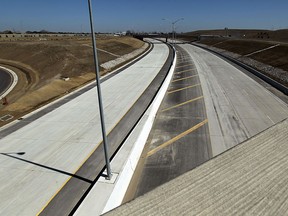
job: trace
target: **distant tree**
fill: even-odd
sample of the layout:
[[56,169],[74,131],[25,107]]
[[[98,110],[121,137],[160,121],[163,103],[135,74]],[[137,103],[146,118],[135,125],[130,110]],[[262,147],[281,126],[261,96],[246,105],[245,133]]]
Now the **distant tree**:
[[14,33],[10,30],[6,30],[2,33],[7,34],[12,34]]
[[40,31],[39,32],[39,33],[44,34],[46,34],[50,32],[46,30],[42,30]]
[[127,30],[126,33],[126,35],[132,35],[132,32],[129,30]]

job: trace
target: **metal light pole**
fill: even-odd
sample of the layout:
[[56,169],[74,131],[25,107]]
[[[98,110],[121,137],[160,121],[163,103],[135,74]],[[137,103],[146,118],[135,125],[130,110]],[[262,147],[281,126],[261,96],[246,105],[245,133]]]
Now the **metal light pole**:
[[93,20],[92,9],[91,0],[88,0],[89,12],[90,18],[90,22],[92,38],[93,46],[94,64],[96,76],[96,80],[98,96],[99,108],[100,112],[100,116],[102,132],[103,142],[105,158],[106,163],[107,175],[107,179],[110,180],[112,175],[110,165],[109,155],[108,150],[106,133],[104,117],[104,113],[103,109],[102,98],[100,83],[100,79],[98,62],[97,53],[96,42],[94,29]]
[[[173,29],[174,31],[173,26],[172,24],[172,32],[171,39],[173,43]],[[170,22],[170,20],[165,18],[162,18],[163,22],[165,20],[169,22]],[[167,37],[169,40],[169,31]]]
[[173,36],[173,40],[175,44],[176,37],[175,32],[175,24],[180,21],[185,19],[183,18],[179,18],[181,19],[178,19],[173,22],[172,23],[172,28],[173,34],[172,32]]

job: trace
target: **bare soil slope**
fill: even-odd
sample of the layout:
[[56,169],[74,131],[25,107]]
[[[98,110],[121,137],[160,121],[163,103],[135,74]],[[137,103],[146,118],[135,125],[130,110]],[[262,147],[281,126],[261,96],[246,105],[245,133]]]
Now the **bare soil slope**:
[[183,40],[193,41],[197,40],[197,42],[219,49],[220,52],[225,51],[229,51],[225,54],[231,55],[241,61],[255,68],[275,80],[288,87],[288,29],[276,30],[277,31],[263,30],[228,29],[221,29],[219,30],[202,30],[183,34]]
[[190,36],[191,39],[196,39],[201,35],[212,35],[216,36],[232,38],[237,39],[235,38],[242,39],[255,39],[259,40],[284,42],[288,42],[288,29],[282,29],[273,31],[271,30],[251,29],[218,29],[214,30],[202,30],[191,32],[186,33],[181,35],[188,40]]
[[[93,59],[93,55],[91,39],[83,37],[84,38],[57,38],[45,40],[15,41],[4,41],[0,42],[0,64],[6,67],[13,69],[19,77],[19,81],[14,90],[8,96],[9,106],[0,105],[0,117],[9,114],[14,116],[14,119],[22,115],[27,112],[36,108],[94,79],[95,77]],[[143,46],[145,42],[129,37],[102,36],[97,38],[98,55],[100,64],[115,59],[120,56],[127,54]],[[102,74],[110,72],[100,68]],[[69,81],[62,80],[63,77],[70,77]],[[4,122],[0,121],[0,125]]]
[[264,64],[269,65],[275,68],[281,69],[281,78],[273,75],[275,73],[269,73],[269,71],[262,71],[262,72],[286,86],[288,86],[288,57],[287,59],[288,53],[288,44],[284,43],[275,42],[269,41],[249,40],[229,39],[220,42],[216,40],[210,39],[211,40],[206,40],[200,41],[200,43],[231,52],[239,55],[238,59],[242,58],[249,58],[256,61]]

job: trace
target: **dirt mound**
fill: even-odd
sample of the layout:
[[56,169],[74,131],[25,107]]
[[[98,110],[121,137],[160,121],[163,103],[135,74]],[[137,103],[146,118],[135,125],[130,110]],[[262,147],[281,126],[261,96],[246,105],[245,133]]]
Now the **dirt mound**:
[[[92,48],[90,40],[61,40],[57,41],[27,41],[5,42],[0,42],[0,59],[17,62],[31,66],[38,74],[40,81],[37,87],[40,87],[50,82],[52,79],[62,77],[60,76],[71,77],[80,76],[88,72],[90,72],[94,70]],[[131,38],[110,38],[99,39],[98,44],[98,48],[108,52],[98,51],[100,64],[116,58],[113,55],[108,53],[109,52],[118,55],[123,55],[129,53],[143,45],[141,44],[135,45],[135,39]]]
[[189,40],[194,40],[198,38],[202,35],[211,36],[218,36],[223,38],[228,37],[226,38],[241,39],[252,39],[266,41],[288,42],[288,29],[284,29],[272,31],[272,30],[250,29],[230,29],[226,28],[228,29],[205,30],[200,30],[192,32],[185,33],[180,36],[184,39]]
[[[15,71],[19,77],[19,81],[14,90],[8,96],[9,105],[4,107],[0,104],[0,116],[8,114],[12,115],[16,118],[31,110],[36,108],[88,82],[95,78],[94,69],[92,44],[91,39],[87,38],[77,38],[61,39],[57,38],[44,40],[34,40],[4,41],[0,42],[0,64]],[[145,42],[129,37],[102,36],[97,38],[98,58],[100,64],[110,61],[122,56],[142,47]],[[61,77],[69,77],[69,81],[62,80]],[[102,68],[100,68],[101,73],[108,73]]]
[[287,56],[288,50],[288,44],[284,43],[274,42],[269,41],[249,40],[241,40],[227,39],[222,41],[210,39],[211,40],[204,40],[199,42],[206,45],[207,45],[212,49],[223,54],[227,55],[240,61],[260,71],[264,74],[286,86],[288,86],[288,60]]

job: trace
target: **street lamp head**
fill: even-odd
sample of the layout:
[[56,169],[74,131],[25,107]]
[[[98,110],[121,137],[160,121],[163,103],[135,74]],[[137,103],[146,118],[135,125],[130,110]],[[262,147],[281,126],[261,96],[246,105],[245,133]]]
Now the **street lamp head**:
[[171,23],[174,24],[182,20],[184,20],[184,18],[179,18],[181,19],[178,19]]

